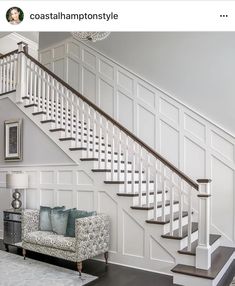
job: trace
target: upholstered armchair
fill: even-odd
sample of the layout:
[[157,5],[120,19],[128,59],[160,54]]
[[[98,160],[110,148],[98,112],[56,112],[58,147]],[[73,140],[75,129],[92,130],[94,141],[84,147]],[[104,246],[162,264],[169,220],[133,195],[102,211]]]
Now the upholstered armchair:
[[46,231],[39,231],[39,210],[33,210],[25,209],[22,214],[22,243],[24,260],[26,256],[26,250],[28,250],[44,254],[71,261],[76,262],[79,273],[81,276],[82,266],[82,261],[96,256],[103,253],[107,264],[108,255],[110,232],[110,224],[108,216],[104,214],[100,214],[88,217],[76,219],[75,226],[75,237],[67,237]]

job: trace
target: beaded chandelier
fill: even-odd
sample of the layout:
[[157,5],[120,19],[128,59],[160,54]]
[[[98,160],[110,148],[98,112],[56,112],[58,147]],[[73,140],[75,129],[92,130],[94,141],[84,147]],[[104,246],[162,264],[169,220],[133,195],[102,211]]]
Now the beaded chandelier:
[[109,36],[110,32],[72,32],[73,37],[79,40],[87,41],[91,41],[94,42],[102,40]]

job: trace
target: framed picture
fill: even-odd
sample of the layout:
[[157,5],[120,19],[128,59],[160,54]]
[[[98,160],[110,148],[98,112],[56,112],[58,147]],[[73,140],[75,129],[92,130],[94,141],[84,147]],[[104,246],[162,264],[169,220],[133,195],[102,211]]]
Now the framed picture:
[[21,161],[22,159],[22,120],[10,120],[4,122],[4,137],[5,161]]

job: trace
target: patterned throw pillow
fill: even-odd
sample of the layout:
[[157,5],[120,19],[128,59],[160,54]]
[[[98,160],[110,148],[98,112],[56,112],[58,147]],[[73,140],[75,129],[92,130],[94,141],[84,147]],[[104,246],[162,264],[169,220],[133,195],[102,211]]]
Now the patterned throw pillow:
[[44,231],[52,231],[51,216],[51,211],[54,210],[64,210],[65,208],[65,206],[52,208],[51,207],[41,206],[40,207],[40,213],[39,226],[39,230]]
[[59,235],[65,235],[66,233],[67,226],[69,213],[70,213],[70,210],[57,210],[53,209],[51,212],[51,220],[52,228],[53,232]]
[[75,221],[76,219],[91,216],[95,215],[98,213],[95,211],[89,212],[81,210],[73,209],[71,209],[69,213],[67,226],[66,235],[64,236],[71,237],[75,237]]

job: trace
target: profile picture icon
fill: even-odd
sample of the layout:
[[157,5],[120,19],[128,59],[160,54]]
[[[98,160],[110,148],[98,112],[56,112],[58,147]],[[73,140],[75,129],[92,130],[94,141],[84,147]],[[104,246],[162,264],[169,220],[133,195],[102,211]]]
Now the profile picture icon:
[[23,12],[20,8],[16,7],[12,7],[9,9],[8,10],[6,14],[6,18],[7,20],[10,24],[15,25],[19,24],[23,21],[24,17],[24,13]]

